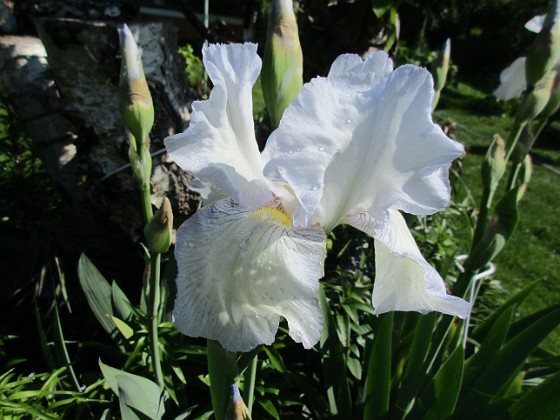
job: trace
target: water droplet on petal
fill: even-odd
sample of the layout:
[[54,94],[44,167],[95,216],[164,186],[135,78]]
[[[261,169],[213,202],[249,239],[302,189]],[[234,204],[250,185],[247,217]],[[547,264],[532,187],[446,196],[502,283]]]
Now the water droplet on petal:
[[223,325],[227,324],[230,320],[230,314],[227,312],[220,312],[218,316],[219,322]]
[[288,154],[292,154],[295,152],[293,150],[289,150],[288,153]]
[[351,122],[351,121],[349,118],[347,121],[346,119],[346,124],[350,124]]
[[319,151],[324,151],[325,150],[325,146],[321,146],[320,148],[319,146]]
[[319,185],[315,185],[311,187],[312,192],[313,191],[317,191],[319,189]]

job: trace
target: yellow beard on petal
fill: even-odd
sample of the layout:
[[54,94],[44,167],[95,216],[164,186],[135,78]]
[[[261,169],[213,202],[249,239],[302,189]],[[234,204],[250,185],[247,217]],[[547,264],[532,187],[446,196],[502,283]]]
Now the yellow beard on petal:
[[263,207],[254,211],[252,215],[260,218],[264,222],[268,222],[273,223],[285,228],[291,228],[291,220],[289,216],[279,209],[274,207]]

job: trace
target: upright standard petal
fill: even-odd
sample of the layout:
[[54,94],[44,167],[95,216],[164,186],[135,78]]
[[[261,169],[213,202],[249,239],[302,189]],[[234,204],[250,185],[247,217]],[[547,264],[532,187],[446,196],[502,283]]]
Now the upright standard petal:
[[392,208],[388,211],[389,217],[387,222],[380,222],[373,219],[364,211],[356,211],[346,217],[345,222],[367,233],[375,239],[376,271],[372,302],[377,314],[393,311],[416,311],[422,313],[437,311],[462,318],[466,318],[470,310],[470,305],[462,299],[447,294],[444,281],[434,268],[430,266],[421,254],[409,230],[403,217],[396,209]]
[[200,210],[180,227],[177,233],[176,259],[178,264],[177,293],[173,314],[175,324],[179,331],[187,335],[218,340],[225,349],[232,351],[248,351],[261,344],[271,344],[274,340],[281,316],[287,319],[290,335],[296,342],[301,342],[305,348],[310,348],[319,340],[322,328],[322,316],[316,295],[319,280],[323,275],[323,260],[325,249],[325,233],[319,228],[295,230],[291,228],[290,218],[277,208],[268,207],[252,210],[237,205],[231,200],[223,200]]
[[506,101],[515,98],[519,98],[523,92],[527,88],[526,75],[526,57],[521,57],[517,59],[509,66],[500,73],[500,85],[494,92],[494,96],[501,100]]
[[211,45],[203,49],[204,65],[214,85],[208,100],[193,103],[193,110],[190,125],[185,132],[166,138],[165,144],[172,159],[183,169],[193,174],[203,181],[210,183],[215,190],[225,197],[232,197],[238,202],[249,207],[257,207],[272,200],[272,196],[262,174],[263,164],[255,138],[252,111],[252,87],[258,76],[261,66],[261,61],[257,54],[255,43],[241,45]]
[[355,54],[344,54],[337,57],[331,66],[328,76],[331,79],[339,77],[364,86],[364,88],[369,88],[381,81],[383,77],[393,71],[393,64],[387,53],[383,52],[379,52],[369,56],[366,60],[362,60],[361,57]]
[[[341,222],[355,207],[364,209],[377,220],[386,220],[388,208],[394,207],[413,214],[430,214],[445,207],[449,199],[448,167],[463,152],[462,146],[446,137],[440,128],[431,121],[431,106],[433,95],[433,81],[428,71],[414,66],[403,66],[391,72],[385,55],[373,54],[363,64],[351,56],[340,57],[332,74],[327,78],[317,78],[305,86],[286,111],[279,127],[272,135],[263,154],[266,162],[265,175],[282,179],[290,185],[301,203],[294,215],[294,224],[306,226],[318,221],[328,232]],[[353,68],[348,73],[339,69]],[[377,71],[372,79],[372,69]]]

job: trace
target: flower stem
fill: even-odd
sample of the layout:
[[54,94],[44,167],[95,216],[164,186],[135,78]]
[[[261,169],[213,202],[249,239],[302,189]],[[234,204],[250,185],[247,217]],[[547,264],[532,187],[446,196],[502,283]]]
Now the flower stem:
[[156,381],[161,388],[164,388],[164,383],[161,365],[159,346],[158,328],[159,324],[159,310],[161,298],[160,289],[160,278],[161,254],[157,253],[150,256],[151,273],[150,273],[149,302],[149,320],[150,344],[152,365]]
[[258,362],[258,352],[252,360],[244,374],[244,387],[243,392],[248,414],[251,415],[254,398],[254,392]]
[[520,171],[523,166],[524,158],[529,152],[532,146],[540,134],[550,118],[545,117],[544,118],[536,119],[534,123],[529,127],[533,134],[533,138],[532,142],[527,149],[527,152],[521,156],[518,156],[517,160],[513,162],[509,177],[507,183],[506,187],[506,191],[509,191],[514,188]]
[[207,343],[207,353],[212,405],[216,419],[222,419],[226,418],[227,407],[231,398],[231,386],[235,383],[235,379],[238,374],[238,370],[236,360],[236,354],[223,349],[219,342],[209,339]]
[[483,234],[486,229],[488,216],[491,206],[495,190],[490,189],[488,186],[485,186],[483,190],[483,196],[482,196],[478,215],[472,242],[471,247],[471,253],[481,239]]
[[153,215],[153,210],[151,202],[150,186],[148,181],[148,183],[143,183],[140,186],[140,190],[142,209],[144,221],[144,224],[146,224],[152,219]]

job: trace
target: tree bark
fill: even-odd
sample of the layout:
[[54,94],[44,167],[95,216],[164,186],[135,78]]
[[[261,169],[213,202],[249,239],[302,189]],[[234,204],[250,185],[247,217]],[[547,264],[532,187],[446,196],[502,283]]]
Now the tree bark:
[[[35,22],[41,39],[26,37],[0,37],[0,84],[22,120],[39,153],[67,201],[82,211],[100,211],[137,239],[142,227],[137,186],[130,169],[125,167],[128,162],[126,133],[118,110],[119,46],[116,23],[91,22],[74,19],[40,18]],[[151,135],[151,151],[155,154],[152,181],[152,203],[158,207],[166,194],[174,205],[174,212],[178,224],[199,205],[197,195],[187,190],[191,178],[167,160],[162,138],[183,130],[188,125],[190,100],[186,92],[185,62],[177,51],[177,32],[172,26],[159,23],[141,23],[129,25],[143,53],[143,64],[155,107],[155,123]]]

